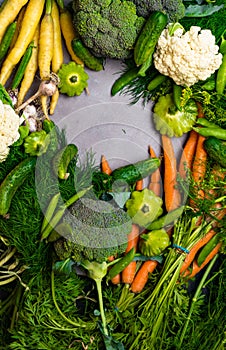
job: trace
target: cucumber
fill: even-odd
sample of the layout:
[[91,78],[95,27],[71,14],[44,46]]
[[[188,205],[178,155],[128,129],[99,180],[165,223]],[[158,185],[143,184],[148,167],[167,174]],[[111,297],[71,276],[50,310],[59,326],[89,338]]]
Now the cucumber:
[[3,181],[0,186],[0,215],[5,215],[8,213],[13,197],[17,190],[22,184],[31,172],[35,168],[36,162],[36,157],[28,157],[22,161],[7,175]]
[[154,50],[160,36],[168,21],[167,15],[159,11],[154,11],[149,17],[143,27],[139,35],[135,44],[134,51],[134,60],[137,66],[142,65],[154,52]]
[[226,168],[226,141],[221,140],[213,136],[209,136],[204,142],[204,145],[205,149],[209,156],[211,158],[218,164],[224,168]]
[[126,166],[115,169],[110,175],[113,182],[116,181],[124,181],[128,184],[131,185],[140,180],[148,176],[156,170],[160,165],[160,159],[158,158],[148,158],[148,159],[140,161],[136,163],[127,165]]
[[88,68],[92,70],[97,71],[103,70],[103,65],[102,60],[94,56],[86,46],[84,46],[84,45],[80,39],[73,39],[71,43],[72,48],[74,52],[84,63]]
[[68,172],[67,173],[69,164],[73,158],[77,155],[78,151],[78,147],[73,144],[68,144],[66,147],[59,151],[55,157],[54,156],[53,162],[54,170],[59,179],[66,180],[70,174]]
[[8,26],[6,31],[0,44],[0,60],[2,60],[5,56],[7,53],[13,38],[16,28],[17,21],[13,22]]

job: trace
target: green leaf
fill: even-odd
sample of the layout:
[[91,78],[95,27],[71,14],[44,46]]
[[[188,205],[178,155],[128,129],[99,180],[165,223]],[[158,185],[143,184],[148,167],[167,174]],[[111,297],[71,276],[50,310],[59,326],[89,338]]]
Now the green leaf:
[[223,5],[215,5],[210,4],[206,5],[190,5],[186,8],[185,13],[185,17],[204,17],[209,16],[216,12],[217,12],[225,6]]
[[59,273],[62,273],[68,275],[72,272],[72,268],[75,263],[70,259],[69,258],[63,261],[58,261],[54,264],[53,269],[55,271]]

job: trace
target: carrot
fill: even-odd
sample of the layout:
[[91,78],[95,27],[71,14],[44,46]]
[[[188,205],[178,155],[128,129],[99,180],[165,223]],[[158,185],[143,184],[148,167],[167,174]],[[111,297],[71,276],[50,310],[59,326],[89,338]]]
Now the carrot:
[[23,79],[18,93],[18,97],[17,106],[21,105],[33,82],[38,68],[38,51],[39,31],[39,25],[38,25],[35,32],[33,39],[34,45],[32,53],[32,55],[27,66],[25,70]]
[[111,279],[112,284],[116,285],[121,283],[121,274],[120,273],[118,274],[114,277]]
[[203,118],[204,116],[202,105],[200,102],[196,102],[196,103],[198,110],[198,118]]
[[72,40],[76,38],[77,35],[76,34],[75,29],[73,25],[72,16],[70,12],[66,9],[61,7],[60,10],[60,19],[61,29],[65,42],[66,47],[71,58],[76,63],[80,65],[84,66],[84,64],[82,60],[76,55],[75,54],[72,48],[71,44]]
[[[62,39],[60,23],[60,16],[59,12],[58,7],[55,1],[53,1],[52,4],[52,13],[51,11],[53,22],[53,28],[54,32],[53,35],[54,47],[52,61],[52,72],[57,73],[64,61],[63,47],[62,43]],[[53,115],[60,95],[58,88],[52,97],[50,104],[50,114]]]
[[195,277],[210,261],[216,256],[220,249],[222,245],[222,244],[220,241],[213,249],[209,254],[201,265],[202,266],[198,266],[197,262],[195,259],[193,262],[192,270],[191,274],[189,270],[185,271],[186,274],[184,275],[188,276],[189,279]]
[[112,172],[112,170],[105,156],[103,154],[101,157],[101,166],[102,172],[108,175],[110,175]]
[[181,198],[179,190],[176,188],[177,182],[176,178],[177,176],[177,165],[176,158],[173,147],[172,140],[166,135],[162,135],[162,142],[164,158],[164,188],[165,202],[165,206],[167,211],[173,210],[179,207],[181,202]]
[[[139,239],[139,228],[137,225],[133,224],[132,226],[132,230],[128,236],[128,242],[127,247],[125,251],[125,254],[129,252],[132,248],[135,248],[135,252],[137,250]],[[127,284],[131,284],[135,276],[137,264],[136,265],[136,261],[132,261],[122,272],[121,274],[122,276],[122,282]]]
[[[46,11],[44,16],[41,21],[40,30],[39,44],[38,55],[38,63],[40,76],[41,80],[48,80],[50,76],[51,70],[51,64],[53,56],[54,46],[54,34],[53,19],[51,14],[52,6],[51,0],[46,0]],[[45,116],[48,118],[47,103],[47,99],[48,99],[47,95],[41,95],[41,100],[42,108]]]
[[130,290],[134,293],[139,293],[142,291],[146,284],[148,280],[149,276],[155,269],[158,264],[158,262],[154,260],[149,260],[144,262],[138,271],[131,285]]
[[27,0],[8,0],[4,5],[0,13],[0,43],[2,39],[8,26],[15,20],[22,7],[29,1]]
[[[158,168],[151,174],[150,179],[149,185],[148,188],[154,192],[157,196],[160,196],[161,194],[161,174],[159,168]],[[152,158],[155,158],[156,156],[156,155],[152,147],[149,147],[149,153]]]
[[198,138],[196,150],[194,159],[192,167],[192,175],[194,179],[195,182],[200,182],[204,178],[206,171],[207,153],[205,150],[204,145],[205,137],[199,135]]
[[198,242],[194,244],[190,251],[187,255],[182,265],[180,270],[180,274],[182,274],[186,271],[193,261],[195,257],[195,256],[199,250],[200,249],[207,243],[211,240],[210,239],[217,233],[212,229],[210,229]]
[[43,10],[45,2],[45,0],[29,0],[24,16],[20,32],[16,41],[15,45],[9,53],[4,62],[0,74],[0,81],[3,86],[10,76],[15,66],[20,60],[24,54],[28,46],[32,40],[36,29],[42,15]]
[[16,28],[13,38],[10,44],[10,48],[9,49],[11,50],[15,44],[16,41],[18,37],[22,24],[26,8],[26,6],[23,6],[19,13],[19,14],[16,20],[17,21]]
[[179,164],[178,171],[181,177],[184,179],[186,178],[186,170],[191,170],[192,168],[193,159],[195,154],[198,137],[198,133],[193,130],[190,132],[185,144],[180,160]]
[[138,180],[136,183],[136,186],[135,187],[136,191],[141,191],[143,188],[143,179],[140,179],[142,180]]

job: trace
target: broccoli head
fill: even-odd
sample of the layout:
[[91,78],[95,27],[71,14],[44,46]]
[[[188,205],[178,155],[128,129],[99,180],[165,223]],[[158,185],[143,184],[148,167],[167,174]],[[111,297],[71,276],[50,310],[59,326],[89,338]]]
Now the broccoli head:
[[[71,257],[74,261],[79,262],[84,260],[95,261],[100,263],[107,260],[109,256],[115,255],[119,255],[125,252],[128,240],[127,235],[131,232],[132,226],[131,220],[127,213],[122,209],[111,203],[87,198],[82,198],[74,204],[64,216],[63,221],[67,226],[67,234],[55,242],[55,250],[58,256],[62,260]],[[70,233],[68,229],[68,224],[70,227]]]
[[135,5],[136,5],[137,9],[137,14],[142,17],[147,18],[150,14],[151,12],[156,11],[160,11],[167,14],[170,22],[176,22],[180,19],[184,17],[185,13],[185,7],[183,3],[183,0],[132,0]]
[[136,39],[145,21],[143,17],[139,17],[136,12],[136,6],[132,1],[114,0],[73,0],[73,21],[76,31],[80,36],[85,45],[97,56],[102,57],[118,59],[123,59],[127,58],[131,55],[131,51],[134,45]]

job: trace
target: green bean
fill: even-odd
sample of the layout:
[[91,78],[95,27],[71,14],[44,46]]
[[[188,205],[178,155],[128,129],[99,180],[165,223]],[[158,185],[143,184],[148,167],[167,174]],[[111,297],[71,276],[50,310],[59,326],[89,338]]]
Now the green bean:
[[13,38],[16,28],[16,21],[14,22],[12,22],[8,27],[4,35],[0,45],[0,60],[4,58],[9,48]]
[[209,137],[212,136],[222,140],[226,140],[226,129],[220,128],[213,128],[205,127],[201,128],[197,127],[193,127],[193,131],[194,130],[201,135],[205,137]]
[[216,92],[219,94],[223,94],[225,89],[226,83],[226,54],[224,54],[223,57],[222,63],[219,69],[218,70],[216,80]]
[[219,234],[216,234],[202,249],[198,256],[197,261],[198,266],[201,266],[203,262],[204,262],[206,258],[209,254],[219,242]]
[[26,68],[28,64],[31,57],[33,48],[34,46],[34,42],[32,41],[30,45],[27,48],[23,57],[22,58],[18,68],[14,77],[13,80],[11,88],[14,89],[16,89],[19,85],[22,79]]
[[60,193],[58,193],[54,195],[50,201],[50,202],[44,215],[44,218],[42,223],[41,232],[42,233],[48,224],[50,220],[51,220],[55,210],[57,206],[60,195]]

